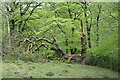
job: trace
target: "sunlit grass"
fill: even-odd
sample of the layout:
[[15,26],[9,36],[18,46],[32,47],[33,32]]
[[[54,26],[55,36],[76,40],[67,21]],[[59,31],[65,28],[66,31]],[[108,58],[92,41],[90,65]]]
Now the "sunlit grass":
[[61,62],[57,63],[52,63],[54,62],[46,63],[26,63],[20,62],[22,63],[3,63],[2,66],[3,67],[2,72],[2,77],[5,78],[30,78],[28,77],[32,76],[32,78],[118,78],[118,73],[114,71],[102,68],[90,66],[77,64],[71,64],[59,63]]

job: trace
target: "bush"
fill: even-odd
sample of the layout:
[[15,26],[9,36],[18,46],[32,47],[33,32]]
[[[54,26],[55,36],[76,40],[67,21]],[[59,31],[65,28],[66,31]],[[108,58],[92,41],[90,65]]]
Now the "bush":
[[[102,39],[101,39],[97,47],[96,44],[92,44],[92,48],[87,49],[87,53],[92,53],[90,54],[86,54],[88,55],[86,56],[91,55],[89,59],[86,60],[86,64],[88,64],[98,66],[105,68],[108,68],[116,71],[120,71],[120,63],[118,63],[118,53],[119,55],[118,50],[118,33],[116,32],[111,33],[109,36],[108,34],[106,38],[106,36],[101,36],[104,38]],[[94,41],[93,43],[95,43]]]
[[106,68],[113,69],[111,70],[119,71],[120,73],[120,63],[118,63],[118,58],[112,57],[108,55],[104,56],[105,55],[102,55],[98,57],[94,56],[90,56],[92,57],[88,60],[86,62],[87,65],[92,65],[101,67]]
[[1,61],[8,62],[13,62],[17,60],[17,57],[12,54],[7,54],[2,57],[3,60]]
[[55,74],[53,72],[49,72],[45,74],[48,76],[53,76]]
[[3,61],[8,62],[13,62],[19,60],[21,60],[25,62],[47,62],[48,60],[44,58],[43,57],[41,54],[37,54],[24,52],[24,53],[19,54],[15,53],[11,53],[7,54],[3,57]]

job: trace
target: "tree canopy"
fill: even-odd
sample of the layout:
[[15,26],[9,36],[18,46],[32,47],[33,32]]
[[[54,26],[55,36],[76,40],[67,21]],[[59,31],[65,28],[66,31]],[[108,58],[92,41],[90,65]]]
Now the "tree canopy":
[[[39,54],[44,54],[48,57],[53,59],[57,59],[67,54],[75,54],[80,56],[85,57],[84,60],[86,64],[89,64],[96,65],[104,67],[108,67],[112,69],[119,69],[114,66],[113,64],[111,67],[111,63],[113,63],[117,65],[118,57],[118,23],[120,20],[118,17],[118,2],[104,3],[106,2],[20,2],[14,1],[16,2],[5,2],[3,3],[1,8],[2,12],[2,29],[3,37],[2,35],[3,41],[3,55],[8,55],[6,54],[14,53],[14,55],[17,55],[17,58],[20,57],[20,54],[27,54],[29,55],[31,53],[36,55]],[[96,62],[99,61],[98,63]],[[107,64],[108,66],[105,65]]]

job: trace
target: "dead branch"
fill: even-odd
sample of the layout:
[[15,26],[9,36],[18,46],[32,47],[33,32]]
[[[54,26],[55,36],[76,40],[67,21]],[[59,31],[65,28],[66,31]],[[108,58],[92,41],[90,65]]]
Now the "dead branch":
[[[38,41],[46,41],[46,42],[51,44],[56,46],[50,49],[53,50],[58,51],[56,52],[63,54],[61,55],[65,55],[65,52],[60,48],[58,43],[57,42],[57,41],[54,36],[52,38],[54,39],[50,40],[49,40],[45,38],[39,38],[35,36],[30,36],[30,37],[22,41],[19,41],[19,46],[21,42],[28,42],[32,43],[32,46],[35,45],[36,45],[36,46],[37,48],[32,51],[39,51],[39,48],[43,46],[44,47],[48,49],[48,47],[45,43],[41,43],[41,45],[37,46],[37,45],[38,44],[34,43]],[[31,41],[32,38],[36,39],[33,41],[36,41],[34,42]],[[32,49],[32,47],[28,46],[29,47],[31,47],[29,49]],[[28,50],[28,49],[27,49],[27,50]]]

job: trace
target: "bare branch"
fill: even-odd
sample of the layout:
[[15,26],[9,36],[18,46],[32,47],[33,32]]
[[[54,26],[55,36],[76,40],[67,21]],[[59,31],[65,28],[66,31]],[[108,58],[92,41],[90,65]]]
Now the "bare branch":
[[40,38],[35,41],[39,41],[43,40],[51,44],[54,44],[52,42],[47,39],[43,38]]
[[114,19],[118,21],[120,21],[120,19],[117,18],[113,16],[111,12],[108,10],[110,14],[110,16]]

